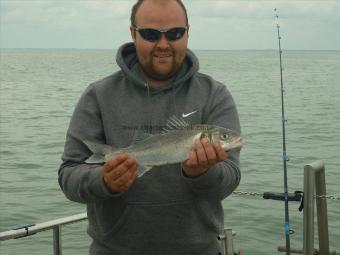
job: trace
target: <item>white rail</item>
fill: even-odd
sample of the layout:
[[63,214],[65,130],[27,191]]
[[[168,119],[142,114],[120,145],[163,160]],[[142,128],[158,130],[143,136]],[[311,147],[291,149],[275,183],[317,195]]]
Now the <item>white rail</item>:
[[[291,249],[290,252],[293,253],[308,255],[316,254],[321,255],[336,255],[340,254],[335,251],[330,251],[329,244],[328,219],[327,212],[325,169],[324,162],[320,160],[304,165],[304,195],[303,224],[303,249]],[[319,249],[314,249],[314,210],[315,202],[317,209],[317,217],[318,231]],[[286,247],[279,246],[277,251],[286,252]]]
[[11,239],[15,239],[28,236],[44,231],[49,230],[53,230],[53,243],[54,255],[62,255],[62,246],[61,231],[61,227],[64,225],[70,224],[85,220],[87,219],[87,213],[82,213],[80,214],[74,215],[46,222],[33,225],[28,225],[20,227],[19,228],[3,232],[0,233],[0,241],[10,240]]
[[[54,255],[62,255],[62,231],[61,226],[66,225],[82,221],[87,219],[87,215],[88,214],[84,213],[79,214],[50,221],[42,223],[31,225],[26,225],[20,226],[15,229],[3,232],[0,232],[0,241],[20,238],[32,235],[42,231],[53,230],[53,243]],[[218,237],[221,242],[222,250],[223,251],[222,255],[233,255],[233,245],[232,236],[237,234],[230,228],[226,228],[223,234]]]
[[[303,243],[303,247],[304,255],[314,254],[314,204],[315,206],[314,197],[315,192],[317,196],[322,196],[326,195],[325,167],[323,161],[320,160],[307,165],[304,168],[304,213],[303,222],[304,228]],[[329,241],[328,224],[327,207],[327,203],[326,199],[316,199],[317,213],[318,232],[319,246],[319,255],[329,255]]]

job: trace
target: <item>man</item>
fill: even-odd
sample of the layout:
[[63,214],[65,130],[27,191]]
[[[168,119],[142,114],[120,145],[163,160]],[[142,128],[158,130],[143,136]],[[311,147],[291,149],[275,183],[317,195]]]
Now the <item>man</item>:
[[134,134],[140,126],[152,133],[160,132],[156,127],[164,126],[168,118],[174,115],[192,124],[206,123],[225,127],[240,132],[239,120],[233,99],[224,85],[203,74],[198,72],[198,60],[192,52],[187,49],[189,26],[186,9],[180,0],[143,0],[137,2],[132,9],[130,30],[133,42],[124,45],[118,50],[117,61],[120,71],[90,85],[80,99],[73,115],[67,135],[62,164],[59,171],[59,183],[66,196],[71,200],[87,204],[87,210],[89,222],[88,232],[93,240],[90,249],[90,254],[110,255],[117,254],[160,255],[175,254],[214,255],[220,253],[220,247],[217,237],[223,229],[223,210],[221,201],[235,189],[240,182],[239,159],[239,149],[225,153],[219,144],[211,144],[205,139],[196,141],[195,148],[190,152],[186,161],[181,164],[173,164],[154,168],[140,178],[136,178],[137,164],[136,159],[125,153],[112,158],[103,165],[89,165],[83,163],[91,154],[82,141],[86,140],[109,144],[117,148],[129,146],[133,141]]

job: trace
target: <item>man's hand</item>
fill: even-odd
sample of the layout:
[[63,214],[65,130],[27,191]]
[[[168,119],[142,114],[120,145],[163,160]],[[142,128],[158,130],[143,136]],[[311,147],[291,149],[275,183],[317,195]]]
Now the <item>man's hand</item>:
[[206,172],[209,168],[217,163],[222,161],[227,158],[227,153],[223,149],[219,143],[211,144],[205,137],[201,140],[197,140],[195,143],[195,147],[192,151],[191,149],[188,160],[184,161],[182,165],[185,175],[189,177],[195,177],[201,175]]
[[102,169],[102,175],[106,186],[110,191],[114,193],[127,191],[135,180],[137,175],[137,164],[136,159],[130,156],[126,152],[113,158],[105,163]]

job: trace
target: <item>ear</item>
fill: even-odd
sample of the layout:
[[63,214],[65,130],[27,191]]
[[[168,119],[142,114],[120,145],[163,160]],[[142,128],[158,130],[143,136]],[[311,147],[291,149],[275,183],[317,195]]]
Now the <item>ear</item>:
[[187,28],[187,36],[189,39],[189,33],[190,25],[188,23]]
[[136,32],[133,26],[130,26],[130,32],[132,40],[135,42],[136,38]]

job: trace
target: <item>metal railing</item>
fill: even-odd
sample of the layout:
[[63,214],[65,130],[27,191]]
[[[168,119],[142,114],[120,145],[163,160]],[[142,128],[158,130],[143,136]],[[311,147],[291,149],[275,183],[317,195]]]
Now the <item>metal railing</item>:
[[[329,245],[328,219],[327,212],[327,204],[325,172],[324,162],[320,160],[304,166],[304,190],[303,229],[303,249],[291,249],[290,252],[298,254],[311,255],[315,254],[322,255],[336,255],[340,254],[335,251],[330,252]],[[318,235],[319,243],[319,249],[314,249],[314,208],[316,202],[317,212]],[[286,252],[286,247],[279,246],[277,251]]]
[[62,229],[61,231],[62,226],[82,221],[87,219],[87,213],[82,213],[80,214],[74,215],[42,223],[31,225],[22,226],[17,229],[15,229],[3,232],[0,233],[0,241],[4,241],[7,240],[20,238],[28,236],[44,231],[49,230],[53,230],[53,245],[54,255],[62,255],[62,242],[61,235]]
[[[303,236],[303,247],[304,255],[314,254],[314,192],[319,196],[326,195],[325,169],[323,161],[317,161],[304,166],[304,204],[303,225],[304,229]],[[317,215],[318,230],[319,244],[319,255],[329,255],[329,239],[328,226],[327,207],[327,203],[326,199],[316,199]]]
[[218,236],[218,238],[221,242],[222,254],[220,255],[233,255],[235,254],[233,246],[233,236],[237,234],[230,228],[224,228],[224,232],[223,234]]
[[[303,249],[291,249],[292,254],[293,253],[308,255],[314,254],[327,255],[331,254],[336,255],[340,254],[335,251],[329,251],[329,238],[328,227],[327,204],[326,186],[325,177],[325,169],[323,161],[320,160],[304,166],[304,201],[303,224]],[[63,225],[71,224],[88,219],[86,213],[79,214],[50,221],[33,225],[25,225],[18,228],[0,233],[0,241],[10,240],[32,235],[36,233],[48,230],[53,230],[53,243],[54,255],[62,255],[62,248],[61,229]],[[233,247],[233,242],[232,238],[235,234],[231,228],[225,228],[224,233],[219,236],[222,248],[222,255],[230,255],[235,254]],[[319,246],[319,250],[314,248],[314,199],[316,200],[318,228]],[[262,196],[264,193],[250,192],[238,192],[234,191],[234,193],[256,196]],[[278,251],[282,252],[286,251],[285,247],[278,247]],[[332,196],[331,199],[338,199],[338,197]]]
[[[33,235],[37,233],[49,230],[53,230],[53,245],[54,255],[62,255],[62,226],[82,221],[88,218],[86,213],[79,214],[50,221],[42,223],[30,225],[24,225],[8,231],[0,232],[0,241],[2,241],[21,238]],[[225,228],[223,233],[218,237],[221,242],[222,251],[222,255],[234,255],[233,244],[232,237],[237,234],[230,228]]]

